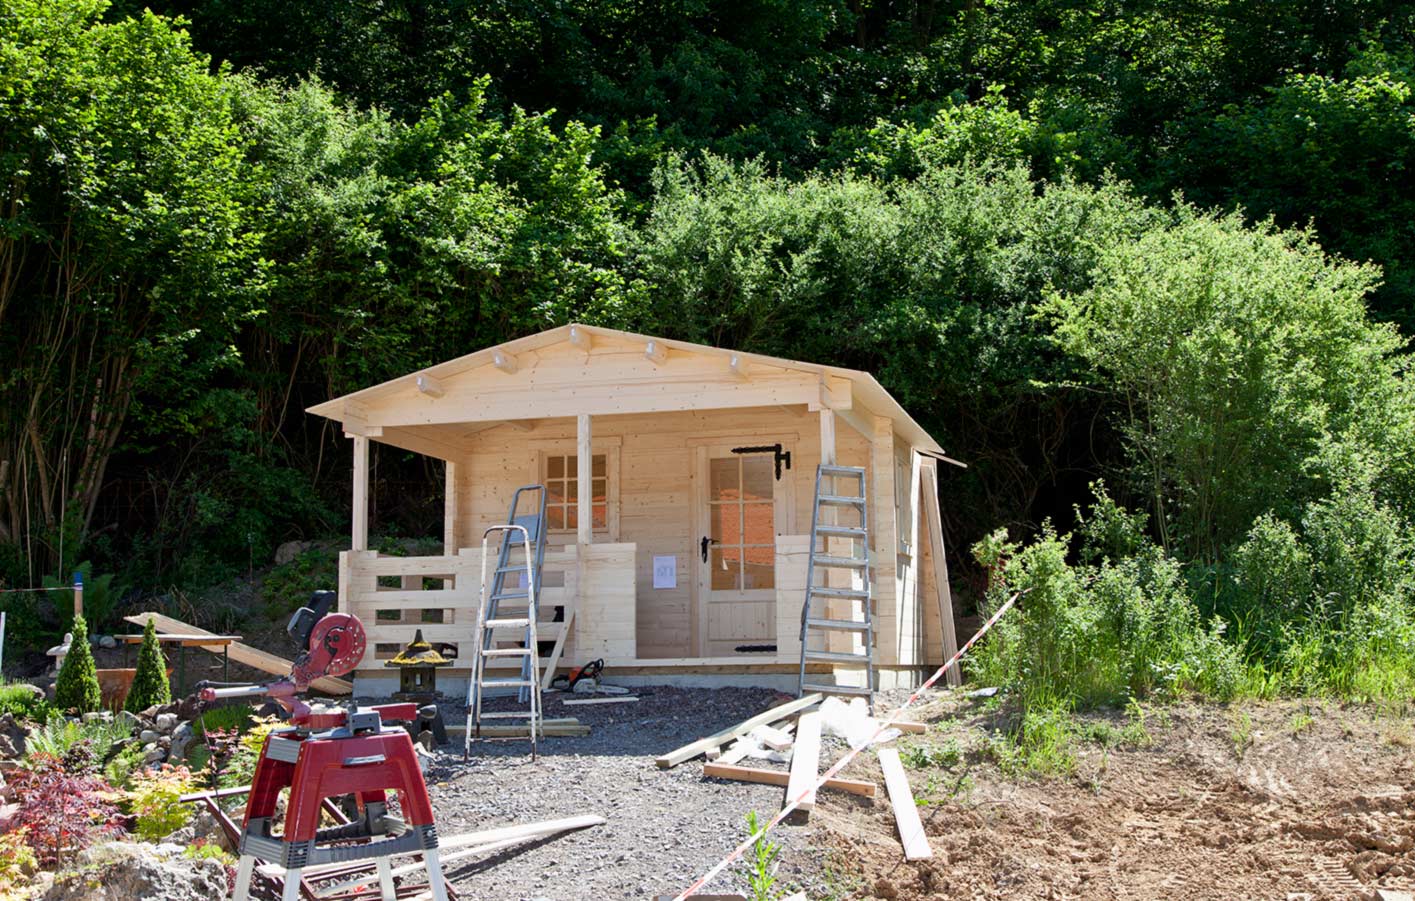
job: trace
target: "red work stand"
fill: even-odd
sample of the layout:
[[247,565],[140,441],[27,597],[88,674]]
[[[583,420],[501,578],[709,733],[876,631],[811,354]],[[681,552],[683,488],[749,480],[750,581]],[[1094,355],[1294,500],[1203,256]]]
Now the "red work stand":
[[[431,804],[410,736],[402,728],[384,727],[382,720],[411,721],[417,717],[416,705],[409,703],[350,709],[314,710],[296,726],[269,734],[256,766],[240,841],[240,857],[234,894],[235,901],[248,901],[256,860],[282,865],[286,871],[282,901],[297,901],[302,871],[307,867],[376,859],[382,901],[396,901],[389,858],[395,854],[422,853],[434,901],[447,901]],[[319,830],[322,803],[326,798],[354,794],[363,816],[346,825]],[[290,788],[283,834],[273,834],[271,829],[280,790]],[[396,791],[403,813],[402,820],[387,813],[387,791]]]

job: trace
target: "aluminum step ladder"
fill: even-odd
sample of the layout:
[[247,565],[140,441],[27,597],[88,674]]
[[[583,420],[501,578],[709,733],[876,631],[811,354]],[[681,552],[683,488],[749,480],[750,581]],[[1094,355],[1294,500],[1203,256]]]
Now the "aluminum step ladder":
[[[875,685],[871,582],[869,564],[869,513],[867,499],[867,472],[864,468],[821,464],[817,470],[805,599],[802,612],[800,673],[797,696],[810,692],[855,695],[871,698]],[[830,684],[807,682],[807,663],[812,661],[834,663],[837,669],[854,667],[863,670],[863,685]],[[847,648],[840,647],[842,635],[849,638]]]
[[[527,719],[533,761],[537,753],[537,738],[543,727],[537,625],[542,568],[546,542],[546,491],[543,485],[529,485],[516,489],[506,523],[492,526],[483,534],[482,565],[473,668],[467,699],[468,724],[465,735],[464,759],[469,756],[472,737],[480,738],[485,719]],[[527,704],[527,710],[489,712],[483,710],[485,690],[516,688],[518,702]],[[521,661],[516,677],[488,676],[488,662],[507,658]],[[494,568],[489,572],[491,535],[499,535],[499,549]],[[538,500],[531,513],[522,512],[522,494],[535,493]]]

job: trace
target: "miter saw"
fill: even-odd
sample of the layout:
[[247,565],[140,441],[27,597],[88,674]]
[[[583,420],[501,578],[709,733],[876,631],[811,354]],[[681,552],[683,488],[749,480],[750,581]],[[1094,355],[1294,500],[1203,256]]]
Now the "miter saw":
[[[408,731],[385,724],[412,722],[427,713],[408,702],[368,707],[311,705],[298,696],[320,677],[346,675],[360,664],[366,645],[366,632],[356,616],[330,611],[334,592],[314,592],[310,605],[295,612],[286,630],[302,650],[293,662],[289,675],[266,683],[238,686],[205,684],[199,693],[203,700],[267,696],[287,712],[289,725],[270,732],[258,758],[242,830],[234,900],[247,901],[257,859],[285,868],[282,901],[295,901],[299,896],[302,869],[321,864],[377,860],[380,876],[388,872],[388,856],[418,852],[423,856],[433,901],[448,901],[439,861],[437,832],[422,772]],[[353,795],[360,815],[349,824],[320,830],[321,807],[328,798]],[[282,835],[271,832],[278,796],[285,787],[290,789]],[[403,818],[387,813],[387,791],[396,791]],[[384,899],[395,896],[390,876],[381,887]]]

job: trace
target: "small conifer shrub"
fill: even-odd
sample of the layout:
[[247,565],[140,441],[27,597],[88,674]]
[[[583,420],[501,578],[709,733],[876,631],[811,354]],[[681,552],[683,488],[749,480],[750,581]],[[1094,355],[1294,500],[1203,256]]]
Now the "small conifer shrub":
[[153,706],[171,703],[171,691],[165,663],[157,637],[154,620],[149,618],[145,626],[143,639],[138,656],[135,675],[125,703],[125,710],[136,713]]
[[100,710],[101,694],[95,664],[89,644],[85,620],[82,616],[76,616],[73,623],[72,639],[69,652],[65,657],[56,681],[55,692],[55,703],[61,709],[77,709],[80,714]]

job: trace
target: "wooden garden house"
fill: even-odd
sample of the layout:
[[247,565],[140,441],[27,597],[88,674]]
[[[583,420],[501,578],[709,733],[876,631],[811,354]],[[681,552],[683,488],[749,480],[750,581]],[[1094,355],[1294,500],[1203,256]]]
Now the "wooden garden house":
[[[608,680],[626,683],[770,685],[795,690],[816,468],[823,461],[867,468],[876,669],[880,688],[912,685],[955,644],[936,484],[940,447],[868,373],[574,324],[487,348],[310,408],[337,422],[354,443],[352,544],[340,558],[339,608],[357,614],[369,629],[369,646],[356,678],[360,693],[385,693],[396,687],[397,674],[383,666],[418,632],[458,657],[438,682],[460,691],[472,662],[484,529],[506,520],[512,494],[519,485],[546,485],[549,544],[543,569],[539,639],[560,669],[603,657]],[[419,557],[386,556],[368,548],[369,442],[381,443],[445,461],[444,553]],[[810,663],[812,673],[829,673],[830,664]]]

